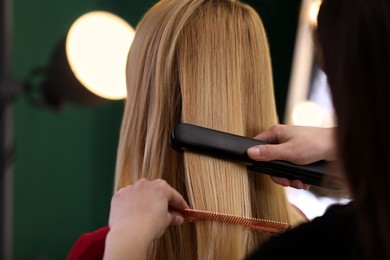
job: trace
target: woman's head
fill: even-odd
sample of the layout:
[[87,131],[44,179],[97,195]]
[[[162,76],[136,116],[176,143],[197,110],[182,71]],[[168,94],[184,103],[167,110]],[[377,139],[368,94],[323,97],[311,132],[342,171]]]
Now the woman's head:
[[[277,122],[273,91],[271,64],[265,31],[259,16],[252,8],[236,1],[220,0],[161,0],[143,18],[137,28],[136,35],[129,54],[127,70],[128,97],[123,118],[116,170],[116,190],[142,177],[150,179],[163,178],[183,194],[192,208],[245,216],[251,216],[291,222],[290,214],[283,188],[273,183],[268,176],[248,172],[245,166],[187,152],[183,155],[175,152],[168,144],[169,133],[178,122],[190,123],[251,137]],[[197,223],[196,225],[170,229],[161,240],[154,245],[154,255],[164,253],[165,258],[241,258],[267,235],[249,232],[241,227],[215,223]]]
[[320,43],[323,50],[325,67],[328,77],[338,119],[339,145],[346,173],[351,185],[355,198],[368,199],[370,184],[377,187],[376,192],[388,192],[390,177],[389,153],[390,139],[388,133],[390,129],[390,111],[388,107],[390,92],[390,2],[385,0],[372,1],[356,0],[325,0],[319,12],[318,31]]
[[390,248],[384,244],[390,241],[390,211],[388,198],[390,198],[390,111],[388,107],[390,96],[390,1],[386,0],[367,1],[363,0],[324,0],[319,12],[318,23],[318,34],[320,43],[322,47],[325,66],[329,81],[338,120],[338,143],[344,171],[349,182],[359,212],[361,235],[366,240],[371,256],[380,255],[384,258],[390,258],[390,250],[387,249],[387,256],[383,255],[383,251],[379,248]]

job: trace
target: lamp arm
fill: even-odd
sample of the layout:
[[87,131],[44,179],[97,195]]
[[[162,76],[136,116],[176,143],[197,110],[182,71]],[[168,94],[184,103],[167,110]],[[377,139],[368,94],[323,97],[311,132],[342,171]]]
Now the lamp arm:
[[11,197],[12,191],[12,169],[9,158],[12,154],[13,149],[12,122],[12,109],[8,101],[14,90],[10,80],[11,60],[11,56],[12,8],[12,4],[11,0],[0,0],[0,100],[1,104],[0,117],[0,185],[0,259],[12,259],[11,255],[12,243],[11,245],[12,237]]

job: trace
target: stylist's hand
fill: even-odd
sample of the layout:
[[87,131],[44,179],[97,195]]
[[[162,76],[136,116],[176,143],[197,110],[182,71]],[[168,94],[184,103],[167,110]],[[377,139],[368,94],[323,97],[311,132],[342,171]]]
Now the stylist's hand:
[[[331,161],[336,160],[336,152],[334,140],[334,128],[329,128],[287,125],[278,124],[273,126],[269,129],[258,135],[254,138],[273,144],[256,146],[249,148],[247,152],[249,157],[254,160],[260,161],[277,160],[284,160],[300,165],[312,163],[316,161],[323,160]],[[299,189],[308,189],[309,185],[299,180],[293,180],[291,181],[285,178],[272,177],[271,177],[275,182],[285,186],[290,186]]]
[[133,259],[142,259],[146,256],[147,248],[152,241],[161,237],[165,230],[170,225],[176,225],[181,224],[185,221],[180,214],[169,210],[169,208],[184,209],[189,207],[181,195],[165,181],[160,179],[152,181],[141,179],[135,183],[120,190],[112,197],[109,221],[110,230],[107,237],[104,259],[126,259],[129,255]]

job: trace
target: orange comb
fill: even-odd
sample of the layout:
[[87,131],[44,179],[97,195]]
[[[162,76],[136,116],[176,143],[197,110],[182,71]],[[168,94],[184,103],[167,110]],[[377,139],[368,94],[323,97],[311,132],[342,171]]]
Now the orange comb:
[[200,210],[188,209],[183,209],[181,210],[175,209],[175,211],[179,212],[186,220],[191,222],[198,221],[216,221],[225,222],[233,224],[238,224],[254,230],[262,232],[277,233],[281,233],[286,231],[292,226],[287,223],[269,220],[255,218],[241,217],[222,213],[218,213]]

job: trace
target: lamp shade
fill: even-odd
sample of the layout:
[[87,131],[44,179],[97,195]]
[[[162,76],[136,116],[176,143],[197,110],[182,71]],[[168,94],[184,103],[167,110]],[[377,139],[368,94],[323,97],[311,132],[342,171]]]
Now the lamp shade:
[[83,86],[77,78],[71,69],[66,55],[65,46],[65,39],[64,37],[53,50],[50,63],[45,73],[46,75],[45,80],[41,86],[41,91],[45,104],[55,110],[62,110],[65,104],[66,103],[70,103],[83,106],[91,106],[100,105],[108,101],[108,100],[96,95]]
[[93,93],[103,98],[115,100],[126,98],[126,83],[125,72],[127,56],[130,47],[135,33],[132,27],[123,19],[113,14],[102,11],[94,11],[85,14],[80,17],[74,22],[70,28],[66,38],[66,54],[70,67],[72,71],[83,86]]
[[72,25],[69,30],[67,35],[62,39],[52,52],[51,60],[46,72],[46,76],[41,88],[45,103],[56,110],[61,110],[65,102],[86,106],[98,105],[111,100],[118,100],[123,99],[127,96],[126,85],[126,65],[128,52],[134,37],[134,31],[130,25],[118,16],[107,12],[99,11],[94,11],[85,14],[78,18]]

